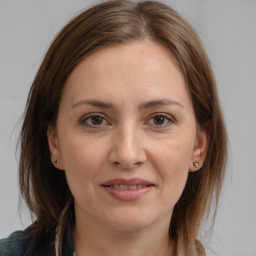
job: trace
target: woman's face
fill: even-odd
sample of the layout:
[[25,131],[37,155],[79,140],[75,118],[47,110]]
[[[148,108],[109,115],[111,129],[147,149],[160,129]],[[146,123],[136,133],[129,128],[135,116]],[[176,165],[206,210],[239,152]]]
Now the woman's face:
[[137,230],[154,225],[165,224],[169,225],[173,209],[184,189],[189,171],[196,171],[192,161],[198,161],[201,167],[204,158],[207,141],[206,132],[197,128],[191,100],[185,85],[184,78],[174,58],[163,46],[144,41],[118,45],[99,50],[87,57],[79,63],[67,79],[60,104],[56,128],[48,127],[48,137],[52,160],[59,160],[54,165],[61,170],[65,170],[68,183],[75,200],[76,220],[91,223],[117,230]]

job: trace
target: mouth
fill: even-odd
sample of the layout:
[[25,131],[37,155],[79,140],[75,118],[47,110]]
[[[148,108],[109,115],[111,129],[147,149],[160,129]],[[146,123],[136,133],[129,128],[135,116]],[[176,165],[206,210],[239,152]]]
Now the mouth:
[[120,184],[116,184],[114,185],[103,185],[101,186],[106,187],[113,188],[119,190],[134,190],[147,187],[152,187],[156,185],[152,184],[146,185],[141,184],[129,185]]
[[102,184],[103,187],[108,187],[120,190],[133,190],[142,188],[155,186],[154,183],[143,179],[137,178],[133,178],[131,179],[114,179],[107,181]]
[[116,179],[110,180],[106,182],[101,185],[110,195],[119,200],[124,201],[129,201],[138,199],[149,192],[156,185],[151,182],[141,179],[135,178],[133,179],[128,179],[130,180],[122,179]]

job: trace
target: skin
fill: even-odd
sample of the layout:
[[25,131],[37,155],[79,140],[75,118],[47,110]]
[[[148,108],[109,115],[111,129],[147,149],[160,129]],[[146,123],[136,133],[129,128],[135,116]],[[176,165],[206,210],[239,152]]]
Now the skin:
[[[60,104],[56,127],[48,126],[48,138],[53,164],[61,170],[65,170],[67,180],[75,201],[76,224],[73,233],[76,251],[79,256],[86,255],[121,255],[154,255],[174,255],[172,242],[169,238],[168,231],[173,209],[183,191],[189,172],[197,171],[203,163],[207,146],[207,134],[205,130],[198,128],[196,121],[190,96],[187,90],[182,73],[173,55],[163,46],[147,41],[116,45],[99,50],[87,57],[78,64],[67,79]],[[109,194],[101,185],[106,181],[118,178],[126,179],[139,178],[149,181],[155,185],[148,193],[135,200],[127,201],[118,200]],[[95,101],[111,104],[111,106],[96,106]],[[193,167],[193,161],[199,161],[199,168]],[[54,159],[58,159],[58,163],[54,163]]]

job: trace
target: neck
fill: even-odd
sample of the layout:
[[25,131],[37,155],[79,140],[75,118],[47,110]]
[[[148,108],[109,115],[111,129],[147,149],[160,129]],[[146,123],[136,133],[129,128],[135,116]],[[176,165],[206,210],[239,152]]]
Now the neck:
[[122,231],[113,229],[93,221],[93,219],[81,222],[78,217],[74,228],[73,235],[75,249],[77,256],[88,256],[86,255],[94,256],[98,255],[113,256],[118,256],[122,253],[122,256],[156,256],[154,255],[163,256],[174,256],[174,242],[170,240],[169,231],[169,223],[160,223],[138,230],[126,231],[128,230]]

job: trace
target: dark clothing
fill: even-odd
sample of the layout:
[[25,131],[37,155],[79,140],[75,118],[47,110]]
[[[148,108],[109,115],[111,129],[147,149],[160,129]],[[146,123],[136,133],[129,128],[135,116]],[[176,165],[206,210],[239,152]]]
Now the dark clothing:
[[[37,237],[31,237],[30,232],[30,228],[25,229],[27,230],[21,231],[17,231],[13,233],[8,237],[0,240],[0,256],[55,256],[55,246],[53,242],[50,246],[44,239]],[[62,242],[63,247],[62,248],[62,256],[73,256],[73,244],[71,238],[70,240],[70,235],[65,232]]]

